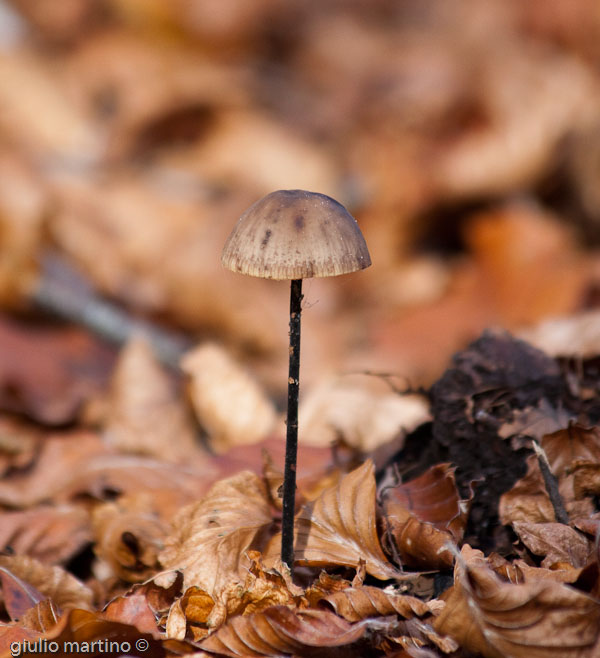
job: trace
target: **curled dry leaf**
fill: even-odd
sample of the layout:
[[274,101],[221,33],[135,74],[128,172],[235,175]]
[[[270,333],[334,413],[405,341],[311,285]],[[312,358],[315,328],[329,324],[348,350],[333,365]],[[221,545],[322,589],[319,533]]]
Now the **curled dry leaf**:
[[439,464],[432,467],[422,475],[411,481],[388,488],[382,491],[385,516],[390,525],[391,534],[404,564],[411,566],[421,566],[432,569],[452,567],[454,557],[447,544],[462,540],[468,513],[468,501],[461,501],[455,484],[454,469],[448,464]]
[[213,599],[217,599],[230,583],[244,581],[250,561],[246,554],[259,533],[267,527],[272,521],[266,488],[258,475],[245,471],[215,483],[203,499],[182,509],[173,522],[173,531],[165,541],[165,549],[161,552],[159,559],[164,568],[183,571],[185,589],[195,585],[209,594]]
[[348,621],[353,622],[359,621],[368,617],[384,616],[397,614],[407,619],[415,617],[422,617],[431,613],[431,609],[427,603],[413,596],[392,593],[377,587],[369,586],[347,588],[324,597],[320,602],[329,604],[336,613]]
[[79,608],[90,609],[92,605],[93,595],[92,591],[71,574],[58,566],[51,566],[43,564],[33,558],[26,556],[0,556],[0,566],[21,580],[26,582],[46,597],[51,599],[60,608]]
[[192,403],[200,422],[210,435],[212,447],[221,452],[241,443],[254,443],[266,437],[274,428],[276,417],[274,406],[259,386],[227,353],[224,349],[215,344],[206,344],[186,354],[182,361],[182,368],[190,376],[190,392]]
[[293,611],[285,606],[273,606],[260,613],[230,619],[223,627],[210,636],[199,645],[203,649],[235,658],[246,657],[293,655],[310,657],[319,649],[351,645],[365,635],[370,621],[366,620],[352,625],[331,612],[324,610]]
[[126,498],[114,503],[106,503],[94,509],[92,517],[96,543],[94,547],[96,555],[107,563],[117,576],[128,582],[140,582],[145,580],[158,570],[158,555],[163,546],[163,541],[167,531],[166,526],[158,517],[147,500],[139,496]]
[[462,556],[455,567],[455,584],[446,599],[446,607],[433,623],[434,629],[440,633],[450,635],[468,650],[480,653],[487,658],[545,658],[551,654],[566,658],[592,658],[600,624],[600,603],[595,599],[564,584],[546,579],[533,580],[519,584],[504,582],[488,567],[481,553],[464,546]]
[[198,449],[191,419],[177,394],[172,381],[160,366],[147,342],[142,338],[134,338],[129,342],[120,355],[112,380],[108,413],[105,426],[105,436],[109,444],[114,446],[120,452],[147,455],[166,461],[181,463],[189,459]]
[[559,523],[528,523],[515,521],[511,525],[521,540],[531,552],[544,557],[541,567],[551,568],[554,563],[567,563],[578,569],[585,566],[591,550],[591,544],[586,537],[569,526]]
[[[400,573],[389,563],[382,550],[377,533],[374,467],[372,460],[367,460],[363,465],[343,477],[338,484],[327,489],[315,500],[305,505],[296,518],[294,535],[295,563],[307,566],[345,566],[357,568],[362,560],[368,573],[382,580],[398,577]],[[276,560],[280,547],[281,535],[273,537],[267,549],[265,563],[272,564]]]
[[41,506],[28,510],[0,513],[0,550],[10,549],[13,554],[27,555],[47,564],[55,564],[67,561],[92,539],[92,532],[89,514],[84,508],[71,505]]

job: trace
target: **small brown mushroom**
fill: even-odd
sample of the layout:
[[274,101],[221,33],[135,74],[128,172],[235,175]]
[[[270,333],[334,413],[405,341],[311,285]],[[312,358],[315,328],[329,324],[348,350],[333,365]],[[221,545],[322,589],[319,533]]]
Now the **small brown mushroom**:
[[356,221],[341,204],[326,195],[302,190],[280,190],[270,194],[255,203],[241,216],[225,244],[222,255],[222,265],[235,272],[270,279],[291,279],[290,314],[290,341],[286,448],[283,495],[281,560],[293,571],[293,531],[296,479],[301,305],[302,297],[302,278],[335,276],[363,269],[372,264],[365,241]]

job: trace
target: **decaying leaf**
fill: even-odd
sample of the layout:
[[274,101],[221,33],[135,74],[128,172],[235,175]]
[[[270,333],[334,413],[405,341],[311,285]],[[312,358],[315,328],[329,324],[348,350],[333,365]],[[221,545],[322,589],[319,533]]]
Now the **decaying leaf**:
[[166,524],[161,521],[149,501],[142,496],[130,496],[113,503],[105,503],[94,509],[92,517],[96,542],[95,547],[96,555],[107,563],[115,574],[127,582],[140,582],[145,580],[158,570],[158,555],[163,546],[163,542],[167,531]]
[[427,603],[416,597],[389,592],[377,587],[363,585],[359,587],[350,587],[324,597],[320,602],[329,604],[336,613],[348,621],[355,622],[369,617],[384,616],[396,614],[408,619],[415,617],[421,617],[431,614],[432,610]]
[[14,473],[0,481],[0,502],[16,508],[31,506],[51,498],[61,502],[83,493],[102,498],[106,491],[128,493],[143,490],[155,493],[171,507],[170,512],[207,491],[210,485],[219,474],[218,466],[209,456],[191,460],[189,464],[177,466],[143,456],[118,454],[108,447],[97,434],[87,431],[79,431],[52,435],[44,440],[34,467],[26,471]]
[[527,457],[527,474],[515,484],[513,488],[500,497],[499,512],[501,523],[507,525],[515,521],[538,523],[547,523],[555,521],[554,510],[551,503],[535,455]]
[[367,619],[352,625],[328,610],[309,610],[296,612],[284,606],[273,606],[263,612],[243,617],[233,617],[227,624],[203,641],[200,646],[205,650],[237,658],[245,657],[293,655],[310,657],[319,649],[351,645],[364,636],[369,625],[377,625]]
[[0,549],[9,550],[16,554],[28,555],[46,564],[55,564],[65,562],[92,540],[92,532],[89,514],[84,508],[73,505],[41,505],[32,509],[0,513]]
[[247,470],[229,478],[216,482],[203,499],[182,509],[173,521],[173,532],[165,539],[165,549],[159,554],[159,560],[165,569],[175,569],[183,572],[185,590],[194,585],[206,592],[215,600],[233,582],[243,582],[250,562],[246,553],[259,533],[271,524],[272,520],[266,488],[258,476]]
[[559,655],[568,658],[592,657],[597,639],[600,620],[600,602],[568,585],[546,579],[532,580],[517,584],[502,581],[487,565],[481,553],[463,546],[462,556],[455,568],[456,583],[446,598],[446,606],[433,623],[435,630],[455,638],[462,647],[490,658],[545,658],[550,655]]
[[141,632],[150,633],[157,638],[161,636],[157,626],[156,617],[156,611],[152,609],[147,597],[140,593],[118,597],[110,602],[104,611],[104,618],[108,621],[113,621],[134,626]]
[[[357,568],[362,559],[368,573],[383,580],[396,577],[400,574],[387,560],[380,545],[376,527],[376,509],[374,468],[372,460],[367,460],[363,465],[343,477],[338,484],[325,490],[316,500],[305,505],[296,518],[294,547],[296,564],[311,566],[345,566]],[[276,535],[270,542],[266,552],[265,564],[272,564],[278,554],[282,536]]]
[[577,460],[586,459],[597,462],[600,458],[600,427],[587,428],[578,424],[571,424],[567,428],[545,436],[542,440],[541,444],[548,458],[553,473],[558,477],[563,476],[568,468]]
[[583,567],[586,563],[591,549],[590,543],[585,536],[569,526],[559,523],[529,523],[514,521],[511,525],[521,540],[531,552],[537,555],[545,556],[541,566],[551,568],[554,563],[566,563],[575,568]]
[[255,443],[264,438],[273,430],[276,419],[274,406],[257,384],[227,353],[224,349],[215,344],[206,344],[185,355],[181,366],[189,376],[191,399],[199,421],[209,434],[212,447],[221,452],[239,444],[248,443]]
[[428,406],[424,399],[415,395],[403,395],[393,391],[383,379],[361,376],[346,377],[326,380],[313,388],[307,397],[303,399],[299,412],[299,440],[306,444],[327,446],[341,435],[347,444],[361,450],[366,453],[389,441],[403,430],[408,431],[429,419]]
[[191,418],[167,374],[159,365],[148,343],[143,338],[134,338],[123,350],[113,375],[108,413],[104,429],[106,441],[121,452],[145,455],[176,463],[185,463],[198,449]]
[[83,608],[88,609],[92,607],[93,597],[92,591],[71,574],[61,567],[45,565],[34,559],[26,556],[0,556],[0,566],[21,580],[24,581],[37,590],[45,597],[49,598],[60,608]]
[[454,469],[448,464],[439,464],[432,467],[422,475],[408,482],[385,488],[382,492],[386,520],[390,523],[390,532],[403,563],[409,566],[422,566],[426,568],[448,568],[452,566],[454,558],[448,543],[462,540],[467,518],[468,502],[460,500],[454,477]]

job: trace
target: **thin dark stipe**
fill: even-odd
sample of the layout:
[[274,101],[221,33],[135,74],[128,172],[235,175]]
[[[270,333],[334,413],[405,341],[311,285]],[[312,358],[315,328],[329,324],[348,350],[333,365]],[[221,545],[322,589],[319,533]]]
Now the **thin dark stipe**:
[[300,347],[301,319],[302,280],[291,280],[290,303],[290,328],[289,335],[290,339],[289,360],[288,395],[285,463],[283,493],[282,530],[281,561],[288,565],[293,576],[294,554],[294,522],[298,433],[298,405],[299,383]]

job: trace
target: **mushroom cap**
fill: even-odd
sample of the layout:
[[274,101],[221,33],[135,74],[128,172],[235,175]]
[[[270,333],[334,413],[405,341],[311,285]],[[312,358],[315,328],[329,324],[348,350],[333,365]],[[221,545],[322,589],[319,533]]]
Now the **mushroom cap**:
[[301,190],[279,190],[268,195],[256,202],[241,216],[225,244],[222,254],[222,263],[225,268],[248,275],[271,279],[298,279],[334,276],[367,268],[371,263],[366,243],[356,221],[341,204],[327,195]]

